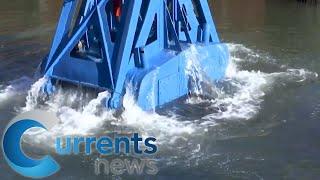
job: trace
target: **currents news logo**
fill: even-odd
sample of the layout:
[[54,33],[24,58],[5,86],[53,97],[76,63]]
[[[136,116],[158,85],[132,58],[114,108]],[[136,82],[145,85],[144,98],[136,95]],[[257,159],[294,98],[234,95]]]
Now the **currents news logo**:
[[[46,112],[38,111],[33,111],[18,116],[12,120],[6,128],[4,135],[2,140],[3,152],[5,159],[10,167],[15,171],[23,176],[31,178],[42,178],[50,176],[56,173],[60,168],[59,164],[50,156],[48,155],[40,159],[34,159],[26,155],[23,151],[21,147],[21,138],[25,132],[32,128],[41,128],[47,130],[53,127],[54,123],[57,122],[54,115]],[[44,116],[45,113],[46,120],[42,120]]]
[[[93,155],[96,153],[101,154],[94,164],[94,171],[96,175],[114,175],[119,176],[125,173],[129,175],[141,175],[145,174],[150,175],[156,175],[159,171],[156,160],[150,159],[150,155],[155,155],[158,150],[156,143],[156,138],[152,137],[143,138],[137,133],[133,133],[132,137],[122,136],[116,136],[112,138],[108,136],[92,137],[57,137],[55,141],[55,150],[57,155],[65,156],[72,155],[77,155],[81,154],[86,156]],[[56,173],[60,170],[60,165],[49,155],[44,156],[42,159],[34,159],[26,155],[23,150],[21,144],[22,137],[24,133],[33,128],[38,128],[49,131],[60,121],[55,115],[55,114],[42,111],[32,111],[20,115],[13,119],[6,128],[2,140],[3,152],[5,159],[10,167],[15,171],[23,176],[33,178],[44,178],[52,175]],[[127,159],[118,159],[124,154],[126,155]],[[101,157],[109,157],[108,159],[101,159]],[[110,157],[116,158],[111,160]],[[79,150],[83,148],[83,152]],[[138,156],[141,158],[133,158]]]

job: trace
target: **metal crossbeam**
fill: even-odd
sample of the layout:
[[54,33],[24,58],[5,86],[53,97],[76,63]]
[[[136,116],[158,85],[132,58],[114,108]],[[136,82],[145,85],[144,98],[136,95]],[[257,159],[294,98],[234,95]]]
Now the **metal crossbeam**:
[[[139,77],[135,84],[142,86],[144,79],[155,69],[159,69],[166,64],[170,64],[175,58],[182,58],[183,53],[187,44],[200,44],[208,46],[211,44],[218,44],[219,40],[207,1],[205,0],[121,0],[121,17],[116,17],[114,10],[115,0],[65,0],[63,6],[50,52],[44,60],[42,64],[42,72],[51,80],[42,88],[49,94],[53,92],[55,81],[59,80],[108,90],[112,93],[112,97],[108,101],[107,106],[111,108],[117,108],[121,106],[121,99],[125,90],[125,85],[129,78]],[[177,82],[181,87],[185,85],[187,80],[182,80],[181,67],[177,67],[175,71],[179,74],[177,77],[181,83]],[[167,99],[173,99],[186,93],[182,89],[178,94],[173,97]],[[183,66],[182,62],[175,60],[174,65]],[[161,78],[169,73],[160,71]],[[155,106],[158,106],[162,104],[157,94],[158,101]],[[142,90],[140,86],[140,92],[137,92],[137,97]],[[172,56],[172,52],[176,54],[176,57]],[[168,80],[174,81],[175,78]]]

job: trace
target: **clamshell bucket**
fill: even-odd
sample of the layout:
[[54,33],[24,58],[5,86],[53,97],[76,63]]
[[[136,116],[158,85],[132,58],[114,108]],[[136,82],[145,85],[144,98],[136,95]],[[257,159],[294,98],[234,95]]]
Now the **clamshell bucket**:
[[129,83],[132,88],[138,105],[143,109],[148,110],[160,107],[186,95],[193,90],[190,84],[192,77],[187,71],[190,61],[190,49],[196,49],[199,55],[196,64],[212,83],[224,77],[229,57],[227,45],[220,43],[208,4],[207,0],[64,0],[60,18],[49,54],[42,62],[42,73],[49,79],[42,89],[50,95],[54,90],[55,82],[67,82],[109,91],[112,97],[106,101],[106,106],[113,109],[121,107],[124,94]]

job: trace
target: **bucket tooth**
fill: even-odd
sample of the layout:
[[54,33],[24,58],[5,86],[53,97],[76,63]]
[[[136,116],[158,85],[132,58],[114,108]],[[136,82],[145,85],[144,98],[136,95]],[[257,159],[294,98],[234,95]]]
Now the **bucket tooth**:
[[42,92],[48,94],[46,95],[50,95],[54,93],[56,89],[55,85],[53,85],[54,83],[52,79],[48,79],[46,83],[41,87],[41,90]]
[[127,86],[134,87],[133,92],[138,105],[145,110],[155,109],[186,95],[194,89],[190,85],[191,77],[186,72],[191,60],[187,53],[191,51],[191,45],[195,46],[200,56],[196,63],[208,79],[214,82],[220,79],[224,76],[229,57],[228,47],[220,42],[207,0],[81,0],[64,0],[61,14],[49,54],[41,64],[43,75],[49,79],[42,89],[45,93],[52,94],[55,88],[53,84],[57,80],[95,88],[102,90],[108,90],[111,94],[111,98],[106,101],[106,107],[113,109],[121,108],[124,94]]
[[122,107],[121,98],[122,100],[121,95],[122,94],[114,93],[113,93],[112,97],[106,101],[107,108],[108,107],[114,109],[118,109]]

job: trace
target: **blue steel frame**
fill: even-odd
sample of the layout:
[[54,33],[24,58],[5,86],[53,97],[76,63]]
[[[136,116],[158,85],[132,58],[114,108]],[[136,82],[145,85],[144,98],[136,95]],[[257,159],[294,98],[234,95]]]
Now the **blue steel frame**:
[[[230,55],[225,44],[220,43],[210,11],[207,0],[122,0],[122,12],[120,20],[117,20],[113,13],[112,6],[113,0],[64,0],[60,18],[49,55],[42,62],[42,73],[50,80],[43,86],[43,91],[49,94],[54,92],[55,81],[65,81],[110,91],[112,95],[105,105],[110,108],[118,108],[122,106],[122,98],[126,89],[126,84],[131,84],[134,89],[134,94],[139,105],[146,110],[154,109],[183,96],[193,90],[190,86],[190,77],[185,71],[189,59],[186,54],[189,50],[191,44],[195,44],[199,53],[205,55],[199,62],[201,68],[208,78],[214,81],[221,79],[224,75]],[[88,55],[84,57],[78,57],[72,54],[77,47],[81,48],[84,43],[88,51],[91,47],[99,58],[92,58]]]

